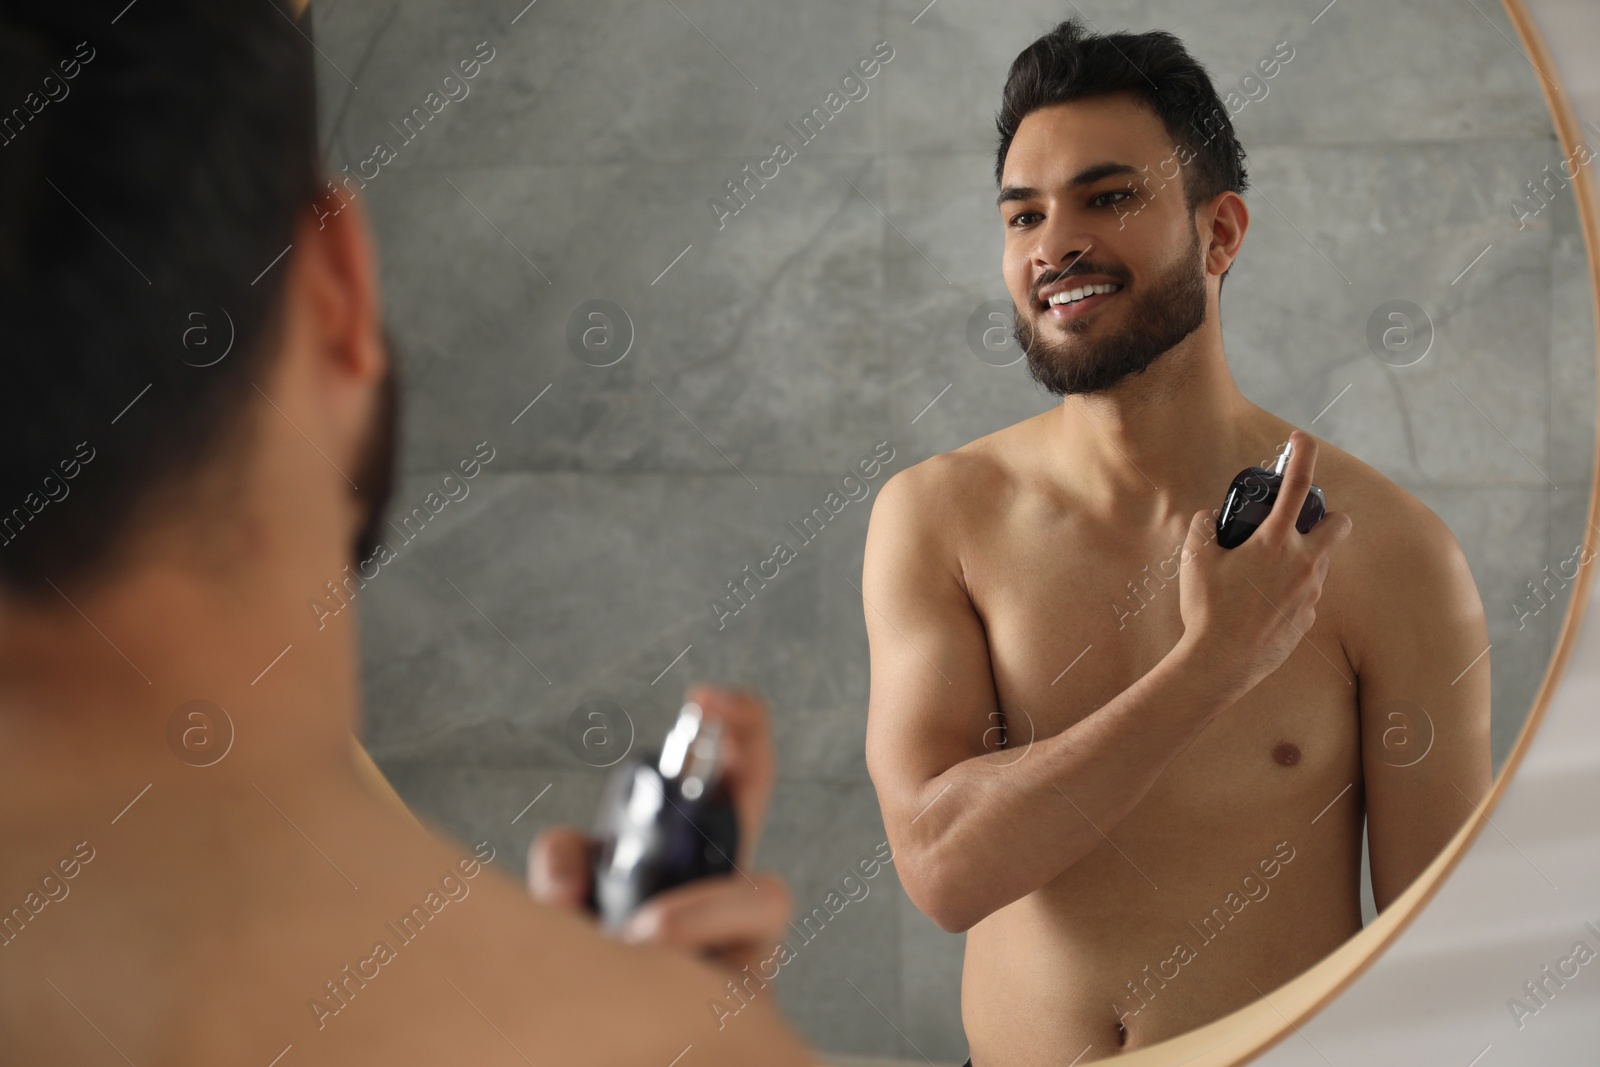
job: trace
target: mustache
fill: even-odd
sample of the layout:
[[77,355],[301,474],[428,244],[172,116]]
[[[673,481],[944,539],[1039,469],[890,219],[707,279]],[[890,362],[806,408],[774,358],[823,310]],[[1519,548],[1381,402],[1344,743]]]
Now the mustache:
[[1043,288],[1063,279],[1087,275],[1101,275],[1111,278],[1118,284],[1127,287],[1127,273],[1121,269],[1096,263],[1091,263],[1080,259],[1068,267],[1054,274],[1041,277],[1034,285],[1031,293],[1032,301],[1036,303]]

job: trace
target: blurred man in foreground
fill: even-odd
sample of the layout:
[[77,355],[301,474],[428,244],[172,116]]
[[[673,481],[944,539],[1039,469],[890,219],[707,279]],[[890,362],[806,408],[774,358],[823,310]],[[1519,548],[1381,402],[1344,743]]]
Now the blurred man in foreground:
[[[494,853],[433,835],[361,782],[349,754],[361,713],[354,610],[319,619],[306,606],[375,550],[392,475],[397,389],[382,336],[373,257],[359,204],[319,213],[310,44],[279,4],[116,3],[6,6],[0,17],[0,101],[9,108],[0,155],[0,314],[8,347],[0,460],[0,1043],[8,1063],[310,1064],[464,1062],[723,1064],[811,1062],[764,996],[721,1028],[707,1004],[726,995],[729,968],[769,953],[789,913],[783,883],[751,873],[682,888],[641,914],[636,945],[607,939],[571,906],[583,895],[582,841],[565,832],[538,844],[529,876],[546,908],[489,865]],[[749,860],[773,779],[765,710],[751,695],[701,688],[690,693],[724,723]],[[226,731],[230,743],[195,760],[190,731]]]

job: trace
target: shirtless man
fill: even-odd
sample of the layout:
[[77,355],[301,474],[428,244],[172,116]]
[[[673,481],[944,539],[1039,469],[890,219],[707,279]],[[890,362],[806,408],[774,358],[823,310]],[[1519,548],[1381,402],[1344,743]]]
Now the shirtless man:
[[[1366,465],[1245,400],[1228,373],[1219,319],[1221,277],[1239,254],[1248,224],[1242,166],[1226,121],[1202,144],[1181,107],[1128,67],[1125,54],[1168,87],[1187,77],[1196,116],[1217,104],[1206,77],[1172,38],[1094,39],[1066,23],[1019,58],[1007,87],[997,170],[1006,280],[1033,375],[1064,400],[1058,407],[904,470],[883,486],[869,525],[862,587],[872,662],[866,754],[903,886],[916,905],[947,931],[967,931],[961,1013],[976,1067],[1060,1067],[1150,1045],[1228,1014],[1294,978],[1360,929],[1359,876],[1363,816],[1368,820],[1373,895],[1381,910],[1431,861],[1490,788],[1488,642],[1482,605],[1458,543],[1436,514]],[[1233,475],[1278,453],[1287,439],[1294,447],[1276,508],[1250,540],[1230,551],[1215,543],[1216,510]],[[1313,480],[1325,490],[1331,513],[1303,536],[1292,521]],[[1049,307],[1051,293],[1099,284],[1118,287],[1074,306]],[[1171,176],[1175,145],[1187,144],[1181,180],[1158,186],[1145,175]]]
[[[0,309],[9,355],[0,403],[0,901],[0,1057],[6,1064],[271,1065],[555,1064],[804,1065],[814,1061],[774,1012],[772,991],[731,969],[770,956],[789,915],[784,884],[746,866],[774,776],[764,710],[749,694],[701,688],[690,693],[730,729],[729,765],[746,835],[741,875],[684,886],[647,904],[636,945],[604,936],[572,907],[585,888],[580,842],[572,832],[541,837],[530,870],[539,905],[492,864],[494,850],[433,835],[359,779],[349,749],[360,719],[355,610],[322,621],[307,607],[379,538],[393,459],[393,378],[381,331],[375,267],[358,200],[318,218],[311,46],[274,2],[9,4],[0,15],[0,98],[30,110],[0,152]],[[747,993],[735,1018],[717,1018],[735,977]],[[493,443],[464,459],[455,484],[474,476]]]

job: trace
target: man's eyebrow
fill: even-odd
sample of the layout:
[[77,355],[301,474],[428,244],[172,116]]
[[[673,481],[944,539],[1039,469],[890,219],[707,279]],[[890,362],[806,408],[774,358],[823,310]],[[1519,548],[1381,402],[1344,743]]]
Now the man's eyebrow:
[[[1137,168],[1125,163],[1107,161],[1091,165],[1073,176],[1066,184],[1067,189],[1074,189],[1097,182],[1111,176],[1139,173]],[[999,207],[1008,202],[1035,198],[1039,196],[1039,191],[1031,187],[1021,186],[1006,186],[1000,191],[995,205]]]

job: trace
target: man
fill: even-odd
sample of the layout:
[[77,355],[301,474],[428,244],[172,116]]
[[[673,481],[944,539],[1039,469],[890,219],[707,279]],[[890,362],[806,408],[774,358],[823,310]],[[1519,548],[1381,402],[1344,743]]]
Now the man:
[[[10,107],[0,152],[0,318],[9,348],[0,411],[0,867],[0,1046],[8,1063],[263,1064],[570,1063],[809,1064],[810,1058],[758,986],[734,1021],[715,1015],[741,962],[769,956],[789,911],[783,883],[757,872],[683,887],[648,904],[627,943],[605,938],[574,906],[586,887],[580,838],[550,834],[536,848],[530,876],[543,907],[489,864],[494,852],[431,835],[363,782],[349,756],[360,700],[353,610],[322,619],[307,607],[375,549],[392,474],[396,388],[381,330],[375,266],[359,203],[319,213],[310,43],[278,3],[7,4],[0,12],[0,98]],[[689,695],[727,725],[736,799],[752,845],[774,778],[763,707],[751,695],[698,686]]]
[[[997,123],[1003,272],[1032,374],[1064,401],[1053,409],[904,470],[883,486],[868,529],[863,586],[872,668],[866,753],[902,882],[913,901],[947,931],[967,931],[961,1013],[976,1067],[1080,1063],[1160,1041],[1227,1014],[1290,980],[1360,929],[1359,876],[1363,815],[1368,821],[1373,892],[1380,910],[1397,897],[1461,825],[1490,786],[1487,629],[1471,573],[1450,531],[1428,508],[1362,463],[1245,400],[1224,362],[1218,295],[1248,228],[1242,151],[1205,72],[1170,34],[1091,36],[1068,21],[1035,42],[1014,61]],[[1279,452],[1293,446],[1277,505],[1253,537],[1231,551],[1215,543],[1216,511],[1234,474]],[[1293,523],[1314,477],[1333,510],[1304,536]],[[1432,747],[1415,762],[1393,731],[1432,729]]]

